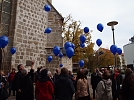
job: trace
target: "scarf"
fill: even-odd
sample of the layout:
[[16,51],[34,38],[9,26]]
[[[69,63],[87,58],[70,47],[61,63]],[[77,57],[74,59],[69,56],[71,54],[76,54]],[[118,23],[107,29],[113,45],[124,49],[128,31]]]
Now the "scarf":
[[116,72],[114,75],[114,79],[116,80],[116,77],[120,74]]

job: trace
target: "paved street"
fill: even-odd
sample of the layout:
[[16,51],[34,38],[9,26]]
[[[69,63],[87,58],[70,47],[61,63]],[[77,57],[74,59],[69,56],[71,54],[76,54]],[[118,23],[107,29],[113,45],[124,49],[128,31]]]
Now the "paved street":
[[[91,98],[92,98],[92,89],[90,84],[91,82],[90,81],[90,77],[88,77],[88,80],[90,92]],[[14,96],[10,96],[7,100],[15,100],[15,97]],[[95,100],[95,99],[91,99],[94,100]]]

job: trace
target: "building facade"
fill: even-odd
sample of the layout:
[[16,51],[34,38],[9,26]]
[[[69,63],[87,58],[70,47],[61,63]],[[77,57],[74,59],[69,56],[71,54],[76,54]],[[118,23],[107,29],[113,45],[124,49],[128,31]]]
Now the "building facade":
[[[5,59],[4,66],[1,66],[1,69],[4,70],[9,71],[12,67],[16,67],[19,64],[26,64],[26,60],[34,60],[35,62],[35,67],[42,66],[49,68],[49,70],[53,70],[56,68],[54,67],[59,67],[60,63],[64,62],[64,56],[61,60],[59,57],[55,57],[53,54],[52,50],[54,46],[59,46],[62,50],[63,46],[62,30],[62,26],[63,18],[59,13],[56,9],[55,9],[51,3],[53,1],[49,0],[0,0],[0,18],[1,16],[0,25],[0,36],[4,35],[8,37],[9,41],[8,46],[6,46],[1,54]],[[49,12],[44,11],[44,8],[45,4],[49,4],[51,7],[51,11]],[[47,27],[51,27],[52,31],[50,34],[45,34],[44,31]],[[11,55],[10,50],[11,47],[15,47],[17,52],[13,55]],[[51,63],[48,63],[47,58],[48,55],[52,55],[53,59]]]

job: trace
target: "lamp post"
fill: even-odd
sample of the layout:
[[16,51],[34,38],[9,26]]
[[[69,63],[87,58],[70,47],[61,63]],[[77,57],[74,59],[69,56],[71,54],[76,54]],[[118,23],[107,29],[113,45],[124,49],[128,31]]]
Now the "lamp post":
[[[109,27],[110,25],[113,33],[113,43],[115,46],[115,41],[114,30],[114,26],[118,24],[118,22],[116,21],[110,21],[112,22],[108,22],[107,24]],[[114,56],[114,62],[116,68],[116,53]]]

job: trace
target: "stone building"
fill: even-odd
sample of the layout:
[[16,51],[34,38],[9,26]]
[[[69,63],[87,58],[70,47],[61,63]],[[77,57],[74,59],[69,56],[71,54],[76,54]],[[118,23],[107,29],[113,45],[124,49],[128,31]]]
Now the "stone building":
[[[62,27],[63,18],[51,3],[53,1],[49,0],[0,0],[0,36],[4,35],[8,37],[9,41],[8,46],[5,47],[3,51],[5,52],[0,51],[1,56],[0,58],[2,58],[2,54],[5,62],[2,62],[2,59],[0,60],[1,64],[1,70],[10,71],[11,67],[15,67],[19,64],[26,64],[26,60],[34,60],[35,62],[35,66],[44,66],[50,69],[50,70],[54,70],[55,67],[59,67],[59,64],[62,63],[66,66],[71,70],[72,65],[72,61],[71,59],[67,59],[67,57],[63,57],[61,60],[59,57],[55,57],[53,54],[52,49],[54,46],[58,46],[62,49],[63,48]],[[51,11],[49,12],[44,11],[44,8],[45,4],[49,4],[51,7]],[[49,34],[45,34],[44,31],[47,27],[50,27],[53,31]],[[17,51],[14,55],[11,55],[10,50],[11,47],[15,47]],[[48,55],[52,55],[53,59],[51,63],[48,63],[47,59],[46,59]]]

